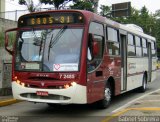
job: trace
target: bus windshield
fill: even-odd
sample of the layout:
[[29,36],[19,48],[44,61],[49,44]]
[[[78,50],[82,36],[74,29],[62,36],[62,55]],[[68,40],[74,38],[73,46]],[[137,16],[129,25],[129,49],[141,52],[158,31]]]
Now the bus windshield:
[[23,31],[19,31],[19,35],[17,41],[15,64],[15,69],[19,71],[39,71],[46,72],[71,71],[77,71],[79,70],[80,58],[81,44],[82,40],[83,30],[82,28],[75,28],[61,27],[63,28],[45,29],[32,29]]

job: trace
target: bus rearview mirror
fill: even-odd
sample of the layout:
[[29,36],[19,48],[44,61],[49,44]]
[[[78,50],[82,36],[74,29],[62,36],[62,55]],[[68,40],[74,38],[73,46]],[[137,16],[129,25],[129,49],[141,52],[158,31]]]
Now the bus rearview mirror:
[[13,55],[13,50],[9,48],[8,44],[9,40],[9,36],[7,35],[5,35],[5,48],[8,53],[12,55]]
[[14,42],[16,38],[16,33],[15,33],[17,30],[17,28],[13,28],[15,29],[12,29],[5,31],[5,48],[8,53],[12,55],[14,54],[13,47],[13,43],[11,42]]

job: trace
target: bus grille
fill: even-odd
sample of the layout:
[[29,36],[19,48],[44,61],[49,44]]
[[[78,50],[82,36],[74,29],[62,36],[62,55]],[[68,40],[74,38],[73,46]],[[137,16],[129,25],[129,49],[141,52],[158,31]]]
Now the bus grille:
[[56,95],[50,94],[47,96],[39,96],[35,93],[24,93],[19,95],[22,97],[27,98],[40,99],[53,100],[68,100],[71,98],[69,97],[68,97],[60,95]]

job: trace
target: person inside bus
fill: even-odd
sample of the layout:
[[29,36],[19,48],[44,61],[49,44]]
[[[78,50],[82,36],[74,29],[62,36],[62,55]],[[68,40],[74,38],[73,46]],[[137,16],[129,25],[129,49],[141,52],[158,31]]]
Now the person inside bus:
[[88,72],[89,72],[95,69],[96,68],[95,63],[94,57],[93,54],[93,35],[91,34],[89,34],[89,40],[88,45],[87,54],[88,64],[87,62],[88,66]]
[[102,48],[101,50],[102,45],[101,47],[102,43],[102,40],[101,42],[102,37],[96,35],[90,34],[89,38],[90,38],[89,42],[88,43],[88,70],[89,72],[97,68],[97,67],[100,63],[101,62],[100,57],[102,54],[101,55],[102,51],[101,53]]

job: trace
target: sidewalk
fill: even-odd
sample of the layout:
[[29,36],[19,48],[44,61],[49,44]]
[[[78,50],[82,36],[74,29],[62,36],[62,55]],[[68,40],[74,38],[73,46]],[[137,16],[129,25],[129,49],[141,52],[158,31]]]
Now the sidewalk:
[[160,90],[158,90],[154,92],[148,95],[147,95],[140,99],[134,102],[128,106],[127,106],[121,110],[117,112],[112,114],[110,117],[106,117],[102,122],[160,122]]
[[14,99],[13,100],[13,96],[0,96],[0,107],[10,105],[21,101]]

